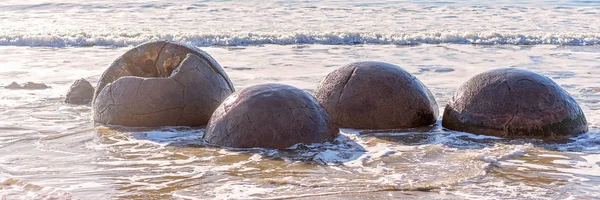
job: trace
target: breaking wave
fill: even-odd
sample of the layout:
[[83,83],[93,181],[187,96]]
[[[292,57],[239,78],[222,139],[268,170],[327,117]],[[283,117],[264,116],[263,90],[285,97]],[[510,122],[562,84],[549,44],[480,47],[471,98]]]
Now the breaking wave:
[[437,32],[391,33],[331,32],[327,33],[315,32],[305,33],[301,32],[287,33],[221,33],[211,34],[183,33],[171,34],[149,33],[104,33],[96,34],[84,33],[32,34],[8,34],[0,35],[0,46],[31,46],[54,47],[72,47],[103,46],[122,47],[136,45],[151,40],[166,40],[186,43],[197,46],[240,46],[273,44],[278,45],[320,44],[325,45],[356,45],[363,44],[396,45],[443,44],[467,44],[490,45],[552,45],[585,46],[600,44],[600,34],[576,33],[514,33],[439,31]]

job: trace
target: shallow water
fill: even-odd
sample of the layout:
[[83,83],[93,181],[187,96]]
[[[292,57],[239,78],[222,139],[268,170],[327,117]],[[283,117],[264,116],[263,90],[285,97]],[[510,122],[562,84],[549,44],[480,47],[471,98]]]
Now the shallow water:
[[[45,90],[8,90],[0,87],[0,199],[252,199],[256,198],[351,199],[600,199],[600,45],[600,24],[594,21],[600,17],[600,3],[596,1],[562,0],[517,1],[509,0],[486,2],[471,0],[447,1],[364,1],[220,1],[122,1],[4,0],[0,4],[0,86],[29,81],[46,83],[53,88]],[[446,130],[437,123],[429,127],[389,131],[366,131],[345,129],[333,143],[298,145],[288,150],[248,149],[225,149],[204,144],[201,140],[204,128],[168,127],[153,129],[95,126],[91,120],[90,107],[62,104],[67,89],[74,80],[84,77],[94,84],[109,64],[133,45],[155,39],[163,39],[199,46],[213,56],[224,68],[238,90],[256,84],[271,82],[290,84],[312,93],[326,74],[350,62],[372,60],[395,63],[416,76],[433,92],[441,111],[459,85],[475,75],[494,68],[515,67],[530,70],[550,77],[571,94],[583,108],[590,126],[590,131],[570,140],[551,144],[536,140],[509,140]]]
[[550,77],[568,91],[582,106],[590,125],[590,132],[562,143],[550,144],[535,140],[508,140],[446,130],[438,124],[424,128],[389,131],[365,131],[345,129],[333,143],[296,146],[289,150],[245,149],[224,149],[206,145],[200,140],[204,130],[181,127],[169,127],[154,129],[94,126],[90,118],[90,107],[68,105],[61,102],[71,82],[82,77],[95,83],[105,67],[129,48],[87,47],[27,47],[5,46],[0,48],[0,85],[7,85],[13,81],[33,81],[46,83],[53,88],[45,90],[0,90],[0,195],[9,199],[214,199],[278,198],[335,199],[363,198],[458,199],[593,199],[600,196],[600,79],[600,46],[564,46],[548,45],[520,46],[512,45],[490,46],[446,44],[412,46],[376,45],[335,46],[331,45],[276,45],[233,47],[203,47],[224,67],[238,90],[251,85],[268,82],[286,83],[312,92],[327,73],[349,62],[363,60],[375,60],[396,63],[415,75],[432,90],[441,110],[458,86],[477,73],[500,67],[516,67],[530,70]]

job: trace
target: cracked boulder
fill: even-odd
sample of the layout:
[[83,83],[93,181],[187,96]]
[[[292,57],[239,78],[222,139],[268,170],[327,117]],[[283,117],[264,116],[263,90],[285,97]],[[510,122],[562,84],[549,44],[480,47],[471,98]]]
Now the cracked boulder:
[[100,123],[129,126],[146,127],[171,126],[201,126],[206,125],[212,114],[222,101],[234,92],[233,84],[218,63],[206,53],[196,48],[163,41],[156,41],[143,44],[128,51],[114,62],[103,74],[96,88],[93,101],[93,113],[94,121]]
[[588,130],[585,116],[578,104],[569,94],[549,78],[529,71],[511,68],[493,70],[479,74],[469,80],[459,88],[445,109],[442,124],[446,128],[459,131],[509,138],[533,138],[551,140],[559,140],[569,138]]
[[241,148],[251,148],[256,147],[280,149],[287,148],[298,143],[314,143],[331,142],[338,134],[339,130],[329,115],[313,97],[302,90],[291,86],[278,84],[263,84],[244,89],[233,94],[215,111],[210,120],[203,138],[209,143],[221,146]]
[[89,103],[92,99],[94,94],[94,89],[90,82],[82,78],[75,81],[71,86],[69,90],[66,95],[65,102],[71,104],[78,104],[80,105]]
[[360,129],[388,129],[409,128],[429,125],[435,123],[438,117],[438,106],[430,91],[415,77],[396,65],[380,62],[356,62],[337,69],[326,76],[315,93],[315,97],[333,118],[336,123],[341,127]]

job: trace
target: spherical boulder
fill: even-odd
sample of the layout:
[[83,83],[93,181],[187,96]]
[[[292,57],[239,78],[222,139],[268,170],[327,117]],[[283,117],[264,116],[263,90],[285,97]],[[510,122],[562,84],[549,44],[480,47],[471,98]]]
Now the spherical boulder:
[[104,73],[100,79],[95,91],[93,102],[93,117],[96,122],[107,124],[146,127],[169,126],[201,126],[206,124],[214,111],[225,98],[234,92],[234,87],[227,75],[216,61],[206,53],[194,47],[162,41],[156,41],[143,44],[128,51],[114,62]]
[[91,83],[86,80],[82,78],[75,81],[71,86],[68,91],[65,99],[65,103],[74,104],[78,104],[80,105],[89,103],[92,99],[94,94],[94,88],[91,84]]
[[439,109],[431,92],[415,77],[398,66],[389,63],[368,61],[352,63],[335,70],[327,75],[315,92],[315,97],[328,112],[339,126],[348,128],[365,129],[386,129],[409,128],[433,124],[437,120]]
[[339,129],[328,114],[311,95],[295,87],[278,84],[263,84],[244,89],[233,94],[225,100],[213,114],[207,127],[203,139],[209,143],[222,146],[241,148],[250,148],[257,147],[281,149],[286,148],[298,143],[318,143],[331,141],[338,135]]
[[445,109],[442,122],[443,127],[454,130],[486,135],[510,138],[534,138],[552,140],[565,139],[584,132],[588,130],[585,116],[578,104],[569,94],[549,78],[529,71],[511,68],[493,70],[479,74],[469,80],[459,88]]

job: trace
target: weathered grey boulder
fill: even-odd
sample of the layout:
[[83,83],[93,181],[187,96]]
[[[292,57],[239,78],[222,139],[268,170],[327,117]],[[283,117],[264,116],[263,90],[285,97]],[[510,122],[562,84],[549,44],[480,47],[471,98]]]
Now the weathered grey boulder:
[[445,109],[442,123],[444,127],[454,130],[486,135],[510,138],[533,138],[553,140],[565,139],[587,131],[587,123],[584,114],[579,106],[569,94],[549,78],[529,71],[511,68],[493,70],[479,74],[469,80],[460,87]]
[[341,127],[361,129],[386,129],[409,128],[433,124],[437,120],[439,109],[435,100],[431,93],[418,79],[396,65],[380,62],[357,62],[349,64],[334,71],[327,75],[315,92],[315,97],[333,118],[336,123]]
[[211,118],[203,138],[209,143],[227,147],[248,148],[257,147],[283,149],[298,143],[318,143],[331,141],[338,135],[339,130],[329,115],[314,98],[307,93],[295,87],[278,84],[263,84],[250,87],[235,93],[225,100],[214,113]]
[[71,86],[69,90],[66,95],[65,102],[71,104],[80,104],[78,105],[86,104],[92,101],[92,100],[94,93],[94,88],[91,84],[91,83],[86,80],[82,78],[75,81]]
[[26,82],[25,84],[21,85],[15,82],[13,82],[7,86],[4,87],[7,89],[16,90],[20,89],[27,90],[41,90],[51,88],[43,83]]
[[227,75],[216,61],[206,53],[196,48],[163,41],[156,41],[143,44],[132,49],[115,61],[103,74],[96,89],[93,104],[94,120],[100,123],[133,126],[155,127],[160,126],[201,126],[206,124],[214,111],[225,98],[234,92],[234,87]]

